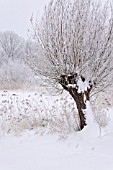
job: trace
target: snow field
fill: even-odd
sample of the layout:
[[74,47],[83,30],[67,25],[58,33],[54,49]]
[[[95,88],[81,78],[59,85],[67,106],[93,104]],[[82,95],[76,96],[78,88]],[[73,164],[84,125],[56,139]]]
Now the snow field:
[[[113,170],[113,113],[113,108],[103,108],[104,114],[101,112],[102,120],[98,122],[108,122],[104,126],[98,125],[95,121],[92,125],[88,119],[88,122],[89,125],[80,132],[76,132],[78,125],[78,118],[76,110],[72,99],[65,95],[64,97],[54,96],[48,96],[34,92],[20,91],[1,91],[0,96],[0,170],[66,170],[77,170],[75,169],[84,170]],[[92,111],[89,105],[88,111]],[[98,119],[101,118],[97,115]],[[103,121],[103,120],[107,118],[107,120]]]
[[112,135],[108,135],[102,138],[99,137],[89,141],[88,136],[85,138],[78,134],[71,135],[66,139],[62,137],[58,139],[58,136],[52,135],[47,135],[41,136],[28,133],[29,134],[26,133],[21,136],[17,137],[7,136],[1,138],[0,141],[0,169],[3,170],[54,170],[73,170],[77,169],[82,170],[112,170],[113,168],[113,148],[112,150],[113,137]]
[[[39,92],[35,91],[28,91],[22,90],[14,91],[8,90],[10,91],[0,91],[0,134],[5,134],[9,133],[20,134],[24,131],[27,130],[31,130],[35,129],[36,133],[53,133],[51,134],[57,133],[66,134],[70,133],[75,132],[78,128],[79,121],[75,103],[74,103],[72,98],[66,93],[62,94],[63,95],[53,96],[47,95],[44,93]],[[98,107],[98,106],[95,100],[92,104],[95,118],[100,127],[105,127],[109,124],[111,126],[112,126],[111,119],[112,111],[112,107],[101,108],[104,106]],[[89,106],[89,110],[87,113],[92,111],[90,107]],[[91,115],[89,113],[88,117]]]
[[24,91],[1,91],[0,96],[0,133],[12,133],[19,134],[23,131],[28,129],[30,130],[35,129],[37,133],[41,133],[46,132],[54,133],[58,132],[63,133],[69,133],[76,130],[78,127],[78,117],[76,109],[72,99],[65,95],[64,97],[60,96],[50,96],[34,92],[28,91],[30,92]]

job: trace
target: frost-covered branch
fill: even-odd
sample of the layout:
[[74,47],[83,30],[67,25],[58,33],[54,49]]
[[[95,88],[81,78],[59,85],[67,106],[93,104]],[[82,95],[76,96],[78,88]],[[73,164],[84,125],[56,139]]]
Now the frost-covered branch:
[[34,26],[36,41],[38,36],[39,43],[38,50],[39,48],[38,56],[33,57],[36,64],[37,72],[41,74],[58,82],[61,75],[65,75],[78,73],[81,76],[85,77],[86,81],[91,81],[94,86],[92,89],[100,90],[101,86],[108,84],[110,84],[110,80],[113,67],[112,55],[113,53],[113,17],[112,13],[113,13],[112,9],[111,4],[107,3],[102,8],[100,4],[96,3],[91,0],[79,0],[81,1],[75,0],[74,2],[70,2],[66,0],[59,0],[57,1],[53,1],[45,8],[43,16],[40,24],[36,22]]

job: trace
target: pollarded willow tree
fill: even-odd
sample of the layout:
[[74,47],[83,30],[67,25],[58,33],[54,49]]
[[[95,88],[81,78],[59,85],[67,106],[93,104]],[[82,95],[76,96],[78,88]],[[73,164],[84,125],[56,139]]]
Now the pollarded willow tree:
[[33,26],[35,33],[34,39],[38,41],[40,50],[39,57],[39,61],[37,56],[32,57],[32,63],[30,63],[33,70],[37,73],[47,77],[49,79],[54,83],[60,84],[73,98],[76,103],[79,115],[80,121],[80,130],[82,130],[86,124],[86,117],[84,111],[86,108],[86,101],[90,99],[91,92],[95,93],[101,91],[111,84],[111,80],[113,67],[113,19],[113,12],[111,4],[107,2],[104,6],[91,0],[76,0],[72,1],[62,0],[54,0],[45,8],[43,16],[41,22],[36,22]]

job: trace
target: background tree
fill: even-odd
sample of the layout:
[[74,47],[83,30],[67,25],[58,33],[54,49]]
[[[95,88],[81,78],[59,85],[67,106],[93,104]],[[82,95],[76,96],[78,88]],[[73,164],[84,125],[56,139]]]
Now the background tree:
[[33,74],[31,70],[30,70],[28,66],[27,67],[23,61],[23,60],[25,53],[25,40],[17,35],[17,34],[11,31],[7,31],[5,32],[1,32],[0,35],[0,80],[1,84],[0,88],[3,85],[8,86],[9,86],[14,83],[15,87],[17,83],[21,88],[24,85],[22,84],[28,83],[30,82],[32,78],[29,76],[33,76]]
[[14,59],[18,59],[22,57],[24,52],[24,46],[25,42],[24,44],[24,39],[23,39],[20,37],[15,33],[11,31],[7,31],[5,32],[1,32],[0,35],[0,51],[2,54],[2,56],[7,58],[7,59],[9,58],[13,60]]
[[113,67],[112,63],[113,59],[113,12],[111,4],[107,2],[102,8],[102,5],[98,3],[95,3],[91,0],[75,0],[71,2],[64,0],[54,0],[45,8],[43,16],[41,22],[36,22],[34,25],[31,17],[31,20],[35,34],[34,35],[35,40],[39,43],[39,53],[33,57],[29,58],[29,63],[36,74],[40,74],[44,76],[48,79],[55,84],[60,84],[73,98],[76,103],[79,115],[80,121],[80,130],[83,129],[86,124],[86,116],[84,110],[87,106],[86,101],[90,99],[91,92],[96,93],[104,89],[111,84],[112,73]]

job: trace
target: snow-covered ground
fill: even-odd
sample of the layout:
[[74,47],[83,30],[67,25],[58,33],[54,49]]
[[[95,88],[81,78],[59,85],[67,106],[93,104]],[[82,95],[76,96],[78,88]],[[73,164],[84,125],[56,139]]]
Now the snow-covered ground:
[[100,136],[97,137],[92,140],[88,140],[88,138],[81,137],[83,136],[81,135],[76,135],[76,134],[69,136],[66,140],[65,138],[52,135],[48,135],[40,136],[36,134],[25,134],[21,136],[18,137],[6,136],[0,138],[0,169],[3,170],[73,170],[77,169],[82,170],[112,170],[113,168],[113,133],[105,136],[101,138]]
[[[44,102],[51,107],[52,110],[54,110],[50,104],[52,100],[49,101],[49,96],[43,97],[35,93],[9,92],[1,92],[0,97],[0,144],[0,170],[77,170],[113,170],[113,108],[107,109],[109,117],[109,121],[107,127],[99,128],[96,123],[87,127],[83,131],[79,132],[63,133],[59,133],[55,134],[46,132],[47,133],[39,133],[40,127],[38,130],[36,126],[29,126],[33,123],[36,123],[37,127],[39,124],[35,122],[37,117],[39,120],[40,116],[35,117],[35,121],[33,121],[32,117],[34,115],[36,116],[37,108],[41,109],[40,104],[43,102],[39,100],[43,100],[45,111],[48,107],[45,108]],[[15,128],[20,128],[19,133],[12,133]],[[60,107],[60,102],[64,102],[64,100],[57,101],[57,103]],[[57,97],[54,97],[54,101],[56,104]],[[62,114],[61,110],[65,108],[61,108],[58,110]],[[46,116],[49,116],[48,112],[50,111],[49,109],[47,113],[46,111]],[[29,116],[25,119],[25,113]],[[28,123],[31,117],[32,121]],[[47,104],[46,99],[50,102]],[[21,121],[22,117],[25,122]],[[10,130],[13,125],[14,129]],[[45,129],[49,127],[46,125]],[[40,102],[36,105],[37,101]],[[69,107],[64,110],[70,109]],[[30,107],[32,102],[32,108]],[[63,119],[66,124],[66,120]],[[22,112],[24,112],[22,116]],[[22,128],[24,129],[22,132]]]
[[41,128],[43,132],[47,129],[48,129],[54,132],[55,131],[59,132],[60,131],[67,132],[65,133],[72,131],[76,129],[78,125],[77,120],[78,115],[77,114],[73,100],[68,96],[65,94],[63,97],[62,95],[56,96],[46,95],[42,93],[39,90],[38,94],[36,91],[28,91],[22,90],[20,91],[0,91],[0,134],[3,133],[8,133],[13,132],[17,134],[20,132],[20,133],[26,129],[30,130],[35,128],[36,132],[37,131]]

